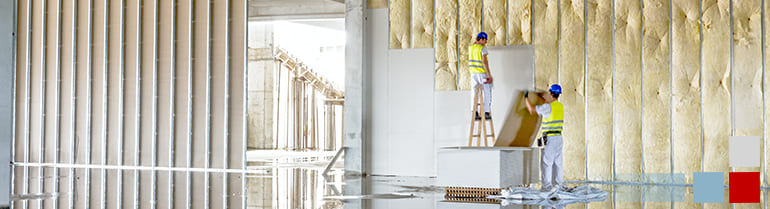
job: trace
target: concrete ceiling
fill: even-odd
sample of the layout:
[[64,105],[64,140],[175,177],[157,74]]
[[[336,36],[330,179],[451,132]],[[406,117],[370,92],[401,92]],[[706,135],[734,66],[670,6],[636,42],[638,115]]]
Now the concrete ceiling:
[[249,0],[249,5],[248,12],[250,21],[279,20],[314,19],[343,18],[345,9],[344,0]]

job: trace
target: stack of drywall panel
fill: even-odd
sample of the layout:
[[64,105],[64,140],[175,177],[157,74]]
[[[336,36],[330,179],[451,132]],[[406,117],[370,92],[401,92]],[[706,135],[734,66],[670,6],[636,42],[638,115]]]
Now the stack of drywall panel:
[[539,148],[511,147],[449,147],[438,150],[438,176],[437,185],[444,186],[486,188],[505,188],[520,185],[534,183],[539,181]]

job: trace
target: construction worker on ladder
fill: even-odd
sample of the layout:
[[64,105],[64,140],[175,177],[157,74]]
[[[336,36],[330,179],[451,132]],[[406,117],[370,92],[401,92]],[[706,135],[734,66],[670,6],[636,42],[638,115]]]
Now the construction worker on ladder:
[[[546,103],[541,105],[535,106],[527,99],[525,99],[528,110],[532,114],[539,114],[542,118],[542,122],[541,126],[542,132],[542,142],[545,146],[543,150],[541,165],[542,173],[542,186],[541,190],[546,191],[550,191],[556,189],[564,189],[563,170],[563,157],[562,153],[563,141],[562,133],[564,121],[564,109],[562,104],[557,100],[562,92],[561,86],[555,84],[550,87],[548,94],[544,94],[543,98]],[[525,98],[529,95],[525,93]]]
[[[489,69],[487,57],[488,53],[486,46],[488,35],[484,32],[480,32],[476,37],[476,41],[469,48],[469,62],[468,62],[471,75],[471,86],[473,89],[471,96],[473,98],[476,86],[480,84],[483,92],[483,102],[485,114],[485,119],[491,119],[491,99],[492,77]],[[476,121],[481,119],[478,112],[475,113]],[[473,101],[473,105],[476,105],[476,101]]]

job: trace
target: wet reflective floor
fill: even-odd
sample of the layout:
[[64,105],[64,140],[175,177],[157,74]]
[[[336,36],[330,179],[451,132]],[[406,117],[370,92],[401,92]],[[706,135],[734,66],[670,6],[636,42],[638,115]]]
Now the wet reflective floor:
[[[627,183],[603,184],[587,184],[607,192],[610,196],[603,202],[577,203],[550,207],[535,205],[454,202],[444,199],[444,188],[435,185],[436,179],[427,177],[383,176],[344,176],[343,161],[338,161],[324,177],[323,173],[335,152],[314,153],[274,151],[259,154],[249,153],[250,169],[264,169],[266,173],[247,177],[247,205],[249,209],[293,209],[304,208],[323,209],[344,208],[389,209],[416,208],[424,209],[483,208],[529,209],[538,208],[588,208],[605,209],[644,208],[683,208],[687,209],[714,208],[767,208],[764,200],[768,197],[768,189],[763,189],[761,195],[761,203],[741,204],[717,203],[694,203],[692,187],[675,186],[634,185]],[[363,192],[357,193],[345,192],[345,186],[361,187]],[[571,182],[570,186],[582,185],[584,182]],[[727,201],[729,192],[725,190],[724,200]]]

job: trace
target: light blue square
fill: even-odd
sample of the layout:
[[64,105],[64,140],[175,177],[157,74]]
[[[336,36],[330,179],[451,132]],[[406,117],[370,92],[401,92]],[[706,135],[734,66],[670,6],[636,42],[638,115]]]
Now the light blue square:
[[694,199],[694,203],[724,203],[724,172],[695,172],[693,181]]

